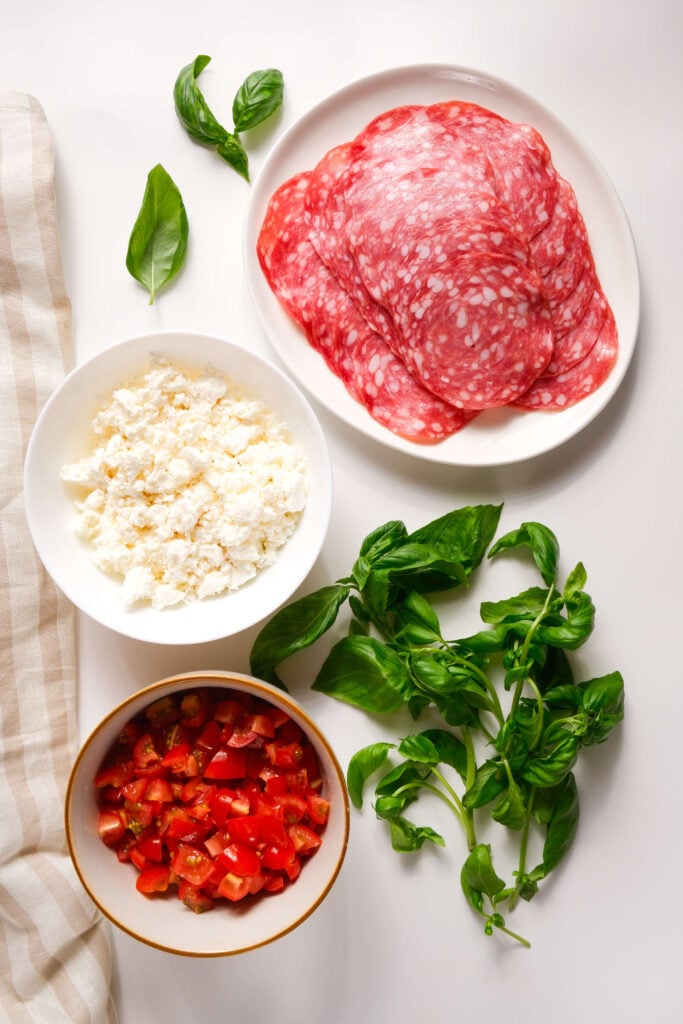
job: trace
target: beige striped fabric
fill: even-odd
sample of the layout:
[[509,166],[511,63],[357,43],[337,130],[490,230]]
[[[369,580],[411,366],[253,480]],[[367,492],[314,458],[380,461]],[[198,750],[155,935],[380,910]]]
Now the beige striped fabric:
[[49,129],[41,105],[29,95],[0,93],[0,760],[0,1021],[76,1024],[116,1021],[110,990],[111,958],[106,927],[79,883],[66,850],[63,822],[63,803],[69,768],[76,751],[76,670],[73,608],[48,579],[34,551],[25,522],[22,495],[22,475],[25,450],[36,416],[71,363],[71,311],[62,276],[53,184],[53,152]]

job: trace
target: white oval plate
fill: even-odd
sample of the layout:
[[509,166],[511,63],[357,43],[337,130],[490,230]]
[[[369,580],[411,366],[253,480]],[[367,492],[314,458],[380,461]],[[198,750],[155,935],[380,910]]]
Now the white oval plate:
[[[244,239],[246,275],[251,295],[274,350],[292,375],[325,406],[359,431],[390,447],[430,461],[461,466],[495,466],[521,461],[558,447],[587,426],[608,403],[624,378],[636,343],[639,314],[639,280],[636,253],[628,220],[612,183],[592,153],[557,118],[534,99],[504,81],[471,69],[446,65],[418,65],[384,71],[351,84],[319,103],[286,131],[266,159],[253,186]],[[588,230],[601,283],[616,317],[620,341],[618,360],[608,379],[598,391],[571,408],[558,412],[525,412],[500,408],[480,415],[461,432],[437,444],[420,445],[395,435],[380,425],[347,392],[278,303],[263,276],[256,255],[256,241],[269,199],[278,186],[296,173],[312,168],[328,149],[354,137],[373,117],[399,104],[440,102],[451,98],[476,102],[512,120],[531,124],[541,133],[551,150],[555,167],[573,184]]]

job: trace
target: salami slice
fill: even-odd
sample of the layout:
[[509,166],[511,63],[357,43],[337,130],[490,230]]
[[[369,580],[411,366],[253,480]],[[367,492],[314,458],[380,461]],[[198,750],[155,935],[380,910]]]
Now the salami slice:
[[578,205],[574,190],[568,181],[558,175],[558,192],[552,215],[547,226],[529,241],[531,256],[540,274],[544,276],[550,273],[565,257],[572,243],[578,211]]
[[577,363],[565,372],[552,376],[541,376],[531,386],[526,393],[511,403],[519,408],[530,410],[560,411],[573,405],[595,392],[606,380],[616,361],[618,353],[618,338],[615,320],[611,310],[608,310],[596,342],[587,354]]
[[544,370],[552,354],[554,340],[549,313],[540,284],[540,279],[533,269],[500,257],[478,254],[463,257],[458,255],[425,278],[424,284],[396,319],[401,357],[410,371],[427,387],[445,400],[463,408],[480,410],[505,405],[523,393]]
[[565,372],[582,360],[596,342],[608,312],[607,302],[600,287],[595,286],[586,312],[575,327],[559,336],[556,334],[552,357],[544,372],[544,376],[554,376]]
[[283,184],[271,198],[257,241],[257,253],[264,275],[283,306],[304,331],[312,346],[319,351],[330,369],[341,379],[351,395],[363,404],[373,418],[396,433],[422,444],[439,440],[460,430],[476,413],[451,407],[422,386],[391,351],[382,337],[368,325],[353,302],[322,261],[311,243],[304,215],[305,194],[311,177],[302,173]]

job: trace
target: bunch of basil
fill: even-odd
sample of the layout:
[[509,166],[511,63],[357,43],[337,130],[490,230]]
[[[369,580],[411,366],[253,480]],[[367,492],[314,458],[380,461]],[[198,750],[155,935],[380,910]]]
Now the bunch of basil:
[[[569,849],[578,827],[579,807],[574,767],[583,748],[603,742],[623,717],[624,685],[620,672],[577,683],[566,652],[578,649],[593,631],[595,610],[585,587],[586,571],[579,562],[561,587],[558,580],[559,545],[553,532],[541,524],[529,521],[493,542],[503,506],[482,505],[457,509],[410,534],[399,520],[386,523],[365,538],[350,575],[286,606],[258,634],[251,653],[251,672],[282,687],[276,668],[285,658],[315,642],[332,626],[347,600],[351,614],[348,634],[331,647],[312,688],[375,714],[405,708],[414,722],[428,706],[439,711],[445,726],[412,733],[397,743],[377,742],[355,753],[348,766],[347,779],[351,801],[360,809],[367,781],[379,771],[383,773],[375,788],[375,813],[389,824],[393,848],[400,852],[416,851],[427,841],[444,846],[444,839],[432,828],[414,825],[403,813],[423,790],[437,794],[451,809],[464,828],[469,853],[461,871],[461,887],[470,906],[482,916],[487,935],[498,929],[527,945],[527,941],[507,927],[500,909],[532,898]],[[515,548],[530,552],[543,582],[503,601],[481,603],[480,613],[485,629],[459,640],[445,640],[431,596],[466,584],[487,555],[491,560]],[[495,870],[491,845],[477,840],[477,815],[484,813],[518,839],[518,864],[508,885]],[[531,827],[541,829],[542,852],[539,864],[527,864]],[[499,685],[508,695],[504,710]]]

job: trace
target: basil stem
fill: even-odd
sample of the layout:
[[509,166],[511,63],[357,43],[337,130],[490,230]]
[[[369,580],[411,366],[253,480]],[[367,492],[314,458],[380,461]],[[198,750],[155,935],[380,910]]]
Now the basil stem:
[[131,275],[148,289],[150,296],[149,303],[153,304],[157,291],[180,271],[185,259],[189,231],[187,215],[181,195],[176,185],[161,164],[157,164],[149,173],[141,207],[131,233],[126,260],[126,266]]

